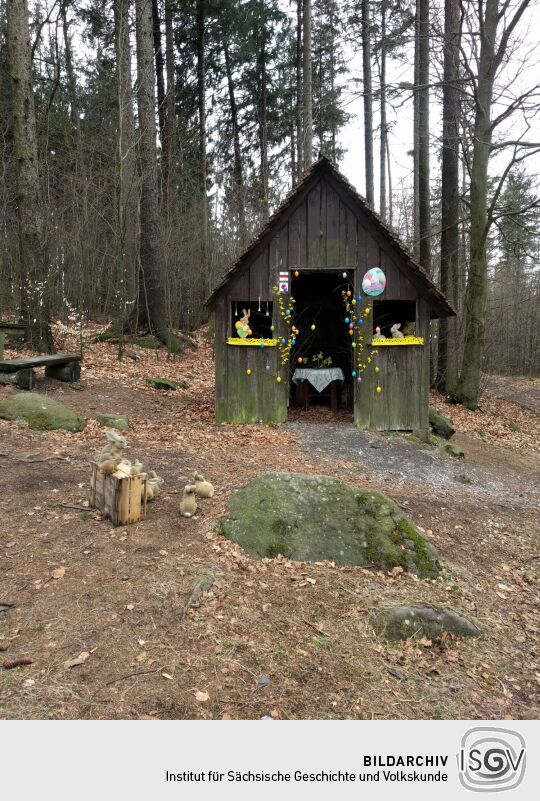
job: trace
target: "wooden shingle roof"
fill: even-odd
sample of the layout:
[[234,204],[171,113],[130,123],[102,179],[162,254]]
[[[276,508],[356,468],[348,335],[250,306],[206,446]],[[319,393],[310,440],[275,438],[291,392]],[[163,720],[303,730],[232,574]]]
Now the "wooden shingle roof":
[[425,292],[432,307],[432,317],[454,316],[455,312],[448,301],[436,286],[430,277],[395,233],[387,225],[328,158],[321,156],[305,173],[300,182],[289,192],[261,230],[224,275],[207,300],[206,305],[211,307],[221,291],[233,277],[242,272],[254,250],[272,237],[284,215],[297,198],[302,193],[324,173],[331,175],[334,179],[374,225],[399,257],[417,278],[419,284]]

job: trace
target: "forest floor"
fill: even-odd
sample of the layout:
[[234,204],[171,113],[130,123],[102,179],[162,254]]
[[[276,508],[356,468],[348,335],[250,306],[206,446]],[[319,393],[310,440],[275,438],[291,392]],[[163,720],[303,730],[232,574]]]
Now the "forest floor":
[[[216,426],[213,421],[213,370],[211,345],[202,332],[198,351],[178,358],[132,346],[119,364],[115,345],[86,343],[82,390],[41,377],[36,389],[75,409],[90,420],[82,433],[31,431],[26,424],[0,421],[0,601],[16,605],[0,614],[0,660],[31,656],[32,665],[0,671],[0,717],[15,718],[366,718],[537,718],[540,710],[539,533],[540,426],[538,412],[539,384],[525,379],[490,377],[477,413],[450,406],[434,394],[431,402],[453,418],[466,461],[457,461],[404,436],[357,432],[346,418],[336,420],[325,408],[298,414],[285,426]],[[231,492],[265,469],[337,475],[354,485],[382,490],[402,505],[437,548],[445,571],[438,580],[421,580],[404,573],[338,567],[330,563],[297,563],[284,558],[256,561],[215,532]],[[127,413],[131,422],[128,458],[138,458],[165,479],[164,493],[149,506],[146,521],[116,529],[95,512],[68,508],[86,504],[90,463],[104,441],[104,431],[92,418],[99,412]],[[484,632],[479,640],[389,644],[377,638],[369,623],[369,610],[416,602],[451,606],[473,619]],[[181,518],[177,512],[181,489],[196,468],[217,486],[214,498],[202,501],[195,519]],[[214,586],[184,618],[180,614],[200,576],[213,575]],[[188,381],[188,388],[169,393],[151,389],[144,380],[149,374]],[[65,350],[78,346],[70,331],[57,328],[58,346]],[[2,386],[0,398],[13,391]]]

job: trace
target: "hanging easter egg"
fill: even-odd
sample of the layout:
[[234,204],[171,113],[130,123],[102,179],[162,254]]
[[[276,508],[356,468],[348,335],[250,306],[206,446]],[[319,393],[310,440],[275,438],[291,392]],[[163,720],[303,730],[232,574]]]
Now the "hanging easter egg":
[[262,350],[265,346],[264,341],[261,341],[260,343],[260,347]]
[[374,371],[375,373],[379,373],[380,372],[380,368],[377,366],[375,366]]
[[343,278],[347,278],[347,273],[345,272],[343,272],[342,275]]
[[376,389],[376,393],[379,394],[382,392],[382,388],[379,386],[377,386]]
[[294,338],[292,339],[291,340],[291,344],[294,346],[296,343],[296,339]]
[[302,364],[303,360],[303,358],[302,357],[298,357],[297,361],[298,361],[299,364]]
[[347,297],[351,297],[352,293],[350,290],[346,290],[348,291],[346,293]]
[[270,330],[273,332],[275,330],[275,326],[273,324],[270,326]]
[[286,340],[283,336],[281,339],[281,344],[284,344],[282,345],[286,344]]
[[300,273],[298,272],[300,271],[296,270],[294,271],[294,275],[297,279],[298,278]]
[[349,317],[346,317],[344,320],[344,321],[347,325],[350,321]]
[[354,331],[351,327],[348,332],[350,336],[354,336]]
[[360,325],[363,325],[363,321],[364,322],[362,318],[361,317],[358,321],[359,326]]
[[351,344],[353,348],[356,348],[356,343],[353,341]]
[[352,302],[351,300],[352,305],[356,305],[356,299],[354,298],[352,298]]
[[352,376],[353,378],[356,377],[357,374],[356,371],[353,370],[352,372]]
[[352,323],[353,322],[349,323],[349,328],[352,329],[354,328],[354,324]]
[[377,296],[383,293],[386,286],[386,277],[383,271],[378,266],[367,271],[364,276],[362,282],[362,288],[365,293],[370,296]]
[[291,310],[289,309],[286,310],[286,315],[289,316],[290,316],[291,312]]
[[362,377],[360,376],[357,377],[357,382],[360,383],[361,383],[362,379]]
[[280,376],[277,376],[276,379],[277,383],[281,383],[281,379],[282,380]]
[[271,368],[269,364],[267,364],[265,368],[267,370],[265,371],[270,371]]
[[246,371],[246,373],[249,377],[250,376],[252,372],[251,369],[248,368]]
[[311,330],[314,331],[316,328],[315,324],[312,324],[311,326]]

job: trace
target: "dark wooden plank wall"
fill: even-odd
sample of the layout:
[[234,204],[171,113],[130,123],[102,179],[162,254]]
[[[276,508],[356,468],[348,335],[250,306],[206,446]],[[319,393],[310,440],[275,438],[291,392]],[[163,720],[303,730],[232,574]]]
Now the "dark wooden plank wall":
[[[278,422],[286,419],[288,392],[285,380],[280,386],[274,379],[279,371],[284,378],[286,370],[280,369],[278,349],[225,345],[230,332],[230,304],[235,301],[248,300],[274,301],[274,322],[277,336],[282,336],[286,328],[279,317],[272,287],[277,284],[279,272],[307,269],[349,268],[355,270],[356,292],[366,270],[380,265],[388,278],[384,299],[417,300],[417,333],[425,337],[426,345],[379,348],[376,360],[381,372],[376,377],[372,365],[365,370],[362,383],[355,385],[355,420],[358,426],[386,430],[410,430],[427,428],[427,399],[429,375],[429,305],[419,290],[417,281],[371,221],[363,215],[339,184],[323,176],[317,184],[297,198],[289,209],[282,225],[264,246],[255,251],[246,268],[225,287],[216,304],[216,419],[220,421],[243,422]],[[380,396],[374,391],[378,382],[382,388]],[[251,376],[245,375],[248,367],[253,371]]]

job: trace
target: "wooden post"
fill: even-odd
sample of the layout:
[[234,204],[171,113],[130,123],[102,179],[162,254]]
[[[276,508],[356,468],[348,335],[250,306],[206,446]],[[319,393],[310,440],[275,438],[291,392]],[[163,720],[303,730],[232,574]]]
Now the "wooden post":
[[66,364],[48,365],[45,368],[45,375],[48,377],[65,382],[74,383],[78,382],[80,378],[80,365],[78,361],[74,361]]
[[27,369],[23,369],[13,372],[0,372],[0,384],[7,384],[16,385],[25,390],[32,390],[35,385],[35,371],[29,368]]

